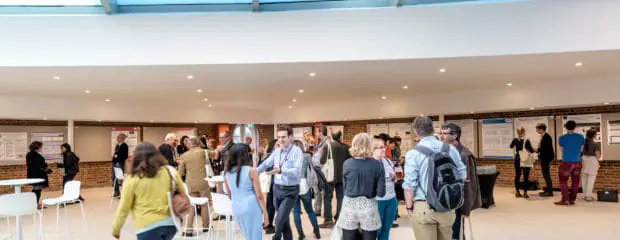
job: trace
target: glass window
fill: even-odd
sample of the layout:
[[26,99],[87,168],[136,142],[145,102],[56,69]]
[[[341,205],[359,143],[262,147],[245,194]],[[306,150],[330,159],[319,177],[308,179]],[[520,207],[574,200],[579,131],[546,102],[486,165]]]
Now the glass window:
[[252,3],[252,0],[117,0],[117,4],[122,6],[123,5],[188,5],[209,4],[247,4]]
[[0,6],[101,6],[100,0],[0,0]]

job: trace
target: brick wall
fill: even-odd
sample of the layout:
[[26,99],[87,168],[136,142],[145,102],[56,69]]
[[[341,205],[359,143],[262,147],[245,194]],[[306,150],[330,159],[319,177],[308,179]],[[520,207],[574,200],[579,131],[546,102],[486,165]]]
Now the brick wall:
[[260,139],[267,139],[268,141],[274,139],[274,125],[255,125],[255,127],[257,130],[259,134]]

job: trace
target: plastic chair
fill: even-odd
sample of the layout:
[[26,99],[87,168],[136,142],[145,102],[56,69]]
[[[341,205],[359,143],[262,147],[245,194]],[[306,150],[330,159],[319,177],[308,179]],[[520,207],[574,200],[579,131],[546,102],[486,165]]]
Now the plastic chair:
[[64,188],[64,192],[62,196],[57,198],[45,199],[42,202],[44,206],[49,206],[56,205],[56,226],[57,234],[59,231],[59,212],[60,204],[64,206],[65,217],[67,221],[69,221],[66,204],[75,203],[79,203],[81,209],[84,227],[87,228],[87,223],[83,203],[79,198],[80,194],[80,190],[81,182],[73,180],[75,181],[70,181],[65,184]]
[[[232,210],[232,202],[225,194],[211,193],[212,197],[213,207],[210,218],[221,216],[225,216],[226,220],[226,235],[230,234],[231,239],[235,239],[235,233],[236,227],[234,227],[232,219],[233,215]],[[216,230],[213,226],[213,221],[210,221],[210,229],[214,229],[217,231],[215,239],[219,239],[219,226],[222,221],[218,221],[218,227]],[[214,231],[210,231],[211,234]],[[231,233],[227,232],[231,230]]]
[[[36,195],[31,192],[26,193],[18,193],[12,194],[0,195],[0,213],[1,216],[6,216],[6,218],[10,229],[10,224],[9,217],[12,216],[18,217],[16,216],[34,215],[33,221],[36,221],[36,216],[39,215],[39,223],[38,225],[39,239],[43,239],[42,212],[37,210],[37,206]],[[3,239],[12,239],[11,234],[7,237],[2,235]]]
[[11,227],[10,218],[9,216],[4,216],[5,219],[6,217],[7,229],[7,233],[9,234],[0,234],[0,240],[11,240],[12,238],[12,234],[11,236],[12,231]]
[[[118,185],[119,181],[123,182],[125,178],[123,170],[119,167],[113,167],[115,178],[113,190],[113,194],[114,194],[114,190]],[[112,207],[115,197],[112,196],[111,199],[109,207],[109,211],[113,210],[112,209]],[[122,186],[123,185],[119,186],[122,187]],[[120,189],[119,190],[120,192]]]
[[[200,205],[206,205],[207,207],[208,212],[211,212],[209,204],[208,205],[209,199],[206,197],[193,197],[189,194],[189,190],[186,183],[182,183],[186,194],[190,201],[190,205],[192,206],[194,213],[194,227],[190,229],[188,226],[189,222],[187,220],[184,228],[184,232],[187,232],[187,230],[203,230],[203,228],[199,228],[198,225],[198,220],[197,206]],[[209,231],[211,228],[211,226],[209,226]],[[188,215],[190,214],[189,212]]]

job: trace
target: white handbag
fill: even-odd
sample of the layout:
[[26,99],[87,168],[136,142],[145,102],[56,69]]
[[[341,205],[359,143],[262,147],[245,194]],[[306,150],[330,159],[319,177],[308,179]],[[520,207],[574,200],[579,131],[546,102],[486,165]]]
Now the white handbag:
[[334,180],[334,162],[333,158],[331,145],[329,141],[326,141],[328,152],[326,163],[323,165],[321,169],[325,177],[327,182],[333,182]]

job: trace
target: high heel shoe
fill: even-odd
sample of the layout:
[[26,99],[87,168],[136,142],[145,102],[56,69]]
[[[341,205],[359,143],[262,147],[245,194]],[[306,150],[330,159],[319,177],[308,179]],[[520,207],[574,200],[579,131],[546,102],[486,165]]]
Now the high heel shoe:
[[523,197],[520,192],[521,191],[516,191],[515,196],[517,198],[522,198]]

